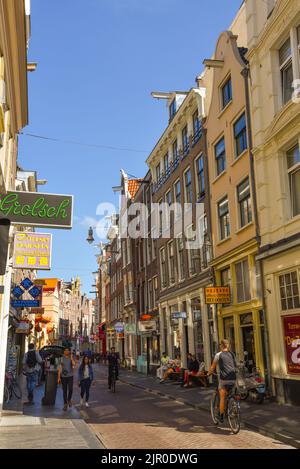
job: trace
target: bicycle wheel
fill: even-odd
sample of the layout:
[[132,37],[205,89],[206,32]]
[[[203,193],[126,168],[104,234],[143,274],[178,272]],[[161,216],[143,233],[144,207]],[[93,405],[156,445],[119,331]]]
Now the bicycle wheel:
[[240,431],[240,406],[238,402],[233,398],[230,398],[228,404],[228,409],[227,414],[229,425],[233,433],[236,434]]
[[12,392],[17,399],[21,399],[22,397],[22,391],[18,383],[16,382],[18,381],[13,381],[12,386]]
[[210,408],[211,412],[211,416],[214,423],[216,426],[219,422],[219,393],[217,392],[215,392],[211,399]]

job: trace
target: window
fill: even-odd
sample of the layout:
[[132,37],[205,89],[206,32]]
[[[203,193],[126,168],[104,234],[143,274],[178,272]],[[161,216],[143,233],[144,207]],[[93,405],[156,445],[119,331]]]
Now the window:
[[290,37],[282,46],[279,51],[279,60],[281,77],[282,97],[283,104],[287,103],[291,99],[293,91],[292,85],[293,81],[292,53],[291,52],[291,42]]
[[193,144],[194,144],[198,141],[201,136],[201,122],[198,115],[198,111],[196,111],[193,115]]
[[189,275],[192,276],[199,270],[199,263],[200,259],[199,252],[198,250],[193,248],[193,244],[195,240],[196,236],[193,232],[193,227],[192,225],[188,228],[187,233],[187,237],[188,239],[187,243],[188,265],[189,271]]
[[[174,185],[174,191],[175,203],[181,206],[181,184],[179,179]],[[180,208],[176,207],[175,211],[175,215],[177,219],[180,216],[181,212]]]
[[162,248],[160,251],[160,258],[161,274],[161,278],[162,288],[165,288],[167,285],[167,268],[166,257],[165,248]]
[[152,280],[151,278],[148,282],[148,304],[150,311],[153,307],[153,291]]
[[153,278],[153,285],[154,301],[154,307],[156,307],[158,302],[158,280],[157,276]]
[[168,175],[169,171],[169,160],[168,153],[164,156],[163,160],[164,164],[164,174],[167,175]]
[[172,148],[173,160],[175,166],[178,158],[178,144],[177,139],[173,142]]
[[161,167],[160,162],[156,167],[156,182],[159,182],[160,181],[161,173]]
[[228,238],[230,235],[230,226],[229,211],[228,198],[227,196],[218,203],[218,215],[219,219],[220,239],[222,240]]
[[169,269],[170,279],[169,277],[170,285],[171,285],[175,283],[175,264],[174,245],[174,241],[171,241],[168,245],[168,251],[169,265]]
[[226,168],[226,160],[225,145],[225,141],[223,136],[215,146],[216,169],[216,172],[217,176],[223,172]]
[[223,110],[232,99],[232,88],[231,77],[230,77],[223,86],[222,89],[222,108]]
[[296,145],[287,152],[287,163],[289,179],[290,186],[291,202],[291,210],[292,216],[300,215],[300,158],[299,145]]
[[179,280],[183,280],[184,278],[184,245],[183,240],[180,236],[180,238],[177,238],[177,244],[178,262],[178,272]]
[[172,202],[172,194],[170,190],[166,193],[165,198],[165,200],[168,205],[171,206]]
[[184,176],[185,182],[185,202],[188,203],[192,203],[192,187],[191,174],[191,170],[189,169],[185,172]]
[[250,191],[249,178],[248,178],[242,182],[237,188],[237,194],[239,207],[240,221],[240,226],[242,227],[252,222],[252,211]]
[[198,193],[197,195],[197,199],[200,199],[205,193],[205,188],[204,169],[204,158],[202,154],[196,161],[196,165],[197,185],[197,189]]
[[298,285],[297,272],[293,271],[283,275],[279,276],[280,293],[281,303],[281,308],[283,311],[293,309],[300,308],[299,295],[299,290]]
[[163,221],[163,217],[162,202],[162,198],[159,202],[159,234],[160,238],[162,235]]
[[174,98],[171,103],[169,107],[169,120],[171,121],[175,115],[176,113],[176,99]]
[[182,137],[183,155],[185,156],[187,155],[189,151],[189,147],[188,132],[187,126],[185,126],[182,131]]
[[247,141],[246,122],[245,113],[242,114],[242,115],[237,121],[234,125],[234,129],[235,149],[235,156],[238,157],[243,151],[247,149]]
[[202,214],[204,215],[200,216],[198,222],[200,238],[201,248],[201,266],[204,270],[208,267],[208,263],[210,262],[211,255],[210,246],[210,242],[208,234],[207,222],[207,218],[206,214]]
[[244,302],[250,300],[251,297],[250,292],[249,269],[248,260],[246,259],[236,264],[235,265],[236,280],[237,302],[239,303]]
[[228,287],[231,289],[231,272],[230,267],[229,267],[222,270],[221,270],[220,274],[221,278],[221,286]]

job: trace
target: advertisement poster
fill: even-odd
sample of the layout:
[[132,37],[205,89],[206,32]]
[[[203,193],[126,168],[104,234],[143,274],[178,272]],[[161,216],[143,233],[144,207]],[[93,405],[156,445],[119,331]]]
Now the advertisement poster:
[[296,316],[287,316],[283,318],[284,332],[284,336],[286,352],[287,367],[288,373],[300,374],[300,315]]

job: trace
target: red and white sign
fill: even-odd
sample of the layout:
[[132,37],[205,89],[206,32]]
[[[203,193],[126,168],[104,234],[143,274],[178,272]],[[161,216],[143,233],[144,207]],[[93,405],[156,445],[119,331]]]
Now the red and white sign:
[[284,332],[284,336],[286,352],[287,367],[288,373],[296,374],[300,374],[300,315],[296,316],[287,316],[283,317]]

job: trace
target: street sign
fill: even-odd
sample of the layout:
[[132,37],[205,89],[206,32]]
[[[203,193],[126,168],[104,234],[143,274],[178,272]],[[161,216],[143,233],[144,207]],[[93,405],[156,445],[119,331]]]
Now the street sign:
[[205,288],[205,303],[208,304],[230,304],[231,300],[231,298],[230,287],[209,287]]
[[72,228],[73,208],[73,195],[46,194],[33,192],[9,191],[5,194],[0,194],[0,219],[8,219],[12,224],[29,226],[42,227],[61,228],[68,229]]
[[124,324],[121,322],[117,322],[114,326],[114,330],[118,333],[122,333],[124,330]]
[[138,323],[139,331],[142,332],[147,332],[151,333],[151,332],[156,330],[157,327],[155,319],[151,321],[139,321]]
[[16,232],[14,238],[13,268],[40,270],[50,270],[51,266],[51,253],[52,235],[49,234],[26,232]]
[[186,319],[187,317],[187,313],[185,312],[172,312],[171,314],[171,318],[174,319]]

